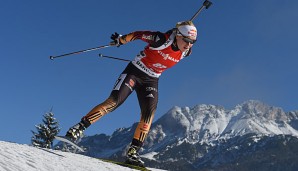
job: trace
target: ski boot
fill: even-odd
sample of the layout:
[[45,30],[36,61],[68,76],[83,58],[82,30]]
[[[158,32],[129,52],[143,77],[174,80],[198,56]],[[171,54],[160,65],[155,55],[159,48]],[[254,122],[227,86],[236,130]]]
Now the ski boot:
[[84,120],[80,120],[82,121],[72,127],[68,130],[65,136],[71,140],[71,141],[75,143],[79,141],[83,136],[84,129],[85,131],[87,127],[90,126],[90,123]]
[[139,157],[138,150],[141,148],[133,145],[131,145],[128,150],[126,156],[127,159],[126,159],[125,163],[128,164],[137,166],[141,167],[145,167],[144,162],[143,160],[142,162],[140,155]]

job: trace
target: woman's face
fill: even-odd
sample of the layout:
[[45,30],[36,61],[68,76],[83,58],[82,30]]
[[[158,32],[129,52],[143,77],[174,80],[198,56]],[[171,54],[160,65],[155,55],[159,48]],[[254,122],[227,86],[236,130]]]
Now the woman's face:
[[188,37],[184,37],[179,35],[176,36],[177,44],[177,45],[180,51],[183,52],[184,52],[190,49],[193,45],[193,43],[196,41],[193,39]]

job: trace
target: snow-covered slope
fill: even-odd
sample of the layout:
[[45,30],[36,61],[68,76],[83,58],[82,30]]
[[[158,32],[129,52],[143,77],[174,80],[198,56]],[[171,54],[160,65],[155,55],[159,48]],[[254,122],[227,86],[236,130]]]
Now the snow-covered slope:
[[[97,159],[81,155],[53,150],[45,149],[40,149],[26,145],[19,144],[0,141],[0,170],[3,171],[108,171],[132,171],[133,169],[128,168],[109,163],[107,163]],[[156,169],[150,169],[153,170],[158,170]]]

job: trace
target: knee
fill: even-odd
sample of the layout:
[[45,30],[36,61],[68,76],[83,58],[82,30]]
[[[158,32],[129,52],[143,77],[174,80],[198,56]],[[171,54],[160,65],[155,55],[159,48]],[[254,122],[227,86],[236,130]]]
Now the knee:
[[102,107],[104,111],[104,113],[108,113],[114,110],[118,107],[118,103],[115,99],[114,97],[110,96],[109,98],[105,100],[102,104],[99,105],[102,106]]

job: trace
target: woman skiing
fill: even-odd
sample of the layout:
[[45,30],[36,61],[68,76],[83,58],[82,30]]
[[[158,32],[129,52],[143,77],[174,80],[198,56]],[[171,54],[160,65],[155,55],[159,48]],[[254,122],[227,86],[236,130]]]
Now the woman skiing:
[[106,114],[114,110],[121,105],[135,89],[141,110],[141,117],[133,137],[132,142],[127,152],[127,156],[126,163],[127,163],[144,167],[144,163],[141,159],[138,153],[150,129],[153,118],[157,107],[158,97],[158,81],[162,72],[178,63],[183,58],[190,55],[192,47],[196,40],[197,34],[197,29],[191,21],[184,21],[176,24],[175,28],[170,30],[165,33],[148,31],[136,31],[122,36],[117,33],[112,34],[111,38],[113,41],[109,44],[119,46],[138,39],[148,43],[148,45],[136,57],[133,61],[128,64],[116,82],[110,95],[104,102],[96,106],[82,118],[80,122],[72,127],[67,131],[66,136],[73,141],[80,139],[83,135],[83,131]]

